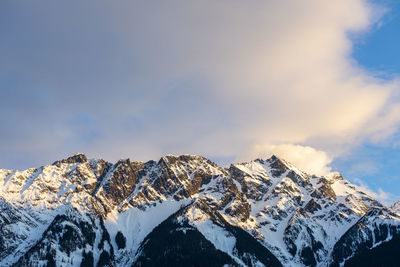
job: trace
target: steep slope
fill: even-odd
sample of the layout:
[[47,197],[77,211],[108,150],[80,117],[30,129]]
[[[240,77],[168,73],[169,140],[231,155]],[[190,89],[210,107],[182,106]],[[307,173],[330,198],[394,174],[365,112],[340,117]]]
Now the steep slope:
[[348,259],[344,264],[345,267],[351,266],[355,266],[353,267],[360,266],[368,267],[383,266],[392,266],[394,267],[399,265],[400,259],[400,254],[398,253],[398,249],[400,246],[400,240],[398,235],[390,240],[377,246],[370,249],[363,250],[358,253],[351,258]]
[[137,253],[133,266],[151,265],[156,266],[165,265],[165,263],[170,266],[222,266],[226,264],[238,266],[282,266],[277,258],[250,235],[240,228],[233,226],[226,222],[222,216],[214,209],[207,205],[204,201],[199,200],[181,209],[159,225],[146,237]]
[[[7,258],[7,256],[12,255],[17,249],[20,245],[26,243],[26,241],[30,239],[30,231],[38,227],[35,219],[31,217],[22,210],[17,209],[13,204],[7,202],[2,198],[0,198],[0,258],[3,259]],[[29,246],[26,246],[25,249],[29,249]]]
[[243,164],[235,164],[230,167],[234,179],[240,183],[249,200],[251,208],[251,213],[246,223],[236,223],[249,231],[280,257],[281,262],[301,264],[312,266],[319,264],[325,264],[334,245],[341,235],[372,207],[379,207],[383,206],[342,178],[337,172],[325,177],[317,177],[306,174],[285,161],[273,156],[267,160],[256,160],[252,162]]
[[[24,171],[0,170],[0,265],[7,266],[14,264],[32,266],[54,263],[58,266],[105,263],[111,266],[148,265],[145,255],[152,253],[150,248],[164,249],[171,245],[170,256],[185,251],[196,238],[217,261],[241,265],[265,264],[262,257],[254,251],[241,250],[240,244],[251,243],[264,254],[272,253],[284,266],[323,266],[351,262],[350,258],[360,256],[358,252],[366,248],[372,253],[382,242],[386,247],[397,240],[397,230],[388,230],[391,235],[375,234],[383,229],[397,229],[400,214],[397,205],[387,208],[336,173],[321,177],[307,174],[285,161],[274,156],[266,160],[258,159],[248,163],[233,164],[228,168],[220,167],[204,157],[188,155],[162,157],[159,161],[133,162],[128,159],[120,160],[113,164],[103,160],[89,159],[80,153],[66,159],[57,161],[52,164]],[[227,242],[234,237],[238,246],[228,250],[214,239],[210,233],[220,237]],[[165,243],[155,244],[154,232],[167,238],[175,238],[184,245]],[[371,229],[370,239],[361,239],[367,232],[360,232],[358,227]],[[359,237],[359,246],[347,245],[354,236]],[[180,230],[188,228],[187,236]],[[201,250],[197,247],[192,257]],[[246,242],[239,241],[245,235]],[[169,227],[171,232],[162,232]],[[94,241],[86,236],[95,236]]]
[[[17,266],[40,266],[45,264],[48,266],[78,266],[85,262],[88,265],[97,263],[96,266],[107,266],[112,262],[114,254],[114,250],[112,246],[109,234],[105,228],[101,218],[96,219],[89,216],[85,216],[72,208],[66,213],[61,215],[57,215],[43,234],[37,243],[26,252],[14,265]],[[94,259],[97,259],[96,263]]]
[[335,245],[332,255],[333,262],[331,266],[338,266],[343,264],[346,266],[357,266],[357,264],[362,264],[362,266],[370,265],[378,260],[372,257],[379,255],[384,257],[379,258],[379,266],[390,266],[394,259],[398,259],[398,248],[400,237],[400,217],[384,207],[379,209],[372,209],[365,214],[362,218],[345,233]]
[[391,211],[395,212],[396,213],[400,214],[400,201],[398,201],[394,203],[389,207]]

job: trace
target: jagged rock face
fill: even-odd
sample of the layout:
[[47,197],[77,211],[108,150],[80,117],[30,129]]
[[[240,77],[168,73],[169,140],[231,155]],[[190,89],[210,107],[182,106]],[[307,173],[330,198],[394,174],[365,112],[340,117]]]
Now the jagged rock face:
[[87,157],[84,154],[80,153],[75,154],[75,155],[59,161],[55,161],[52,165],[58,166],[59,167],[63,164],[71,164],[80,163],[84,163],[88,161]]
[[[188,155],[162,157],[159,161],[137,162],[121,160],[114,164],[101,160],[88,159],[81,153],[52,164],[23,171],[0,170],[0,266],[33,266],[146,266],[168,261],[172,265],[189,265],[193,263],[216,266],[224,265],[275,266],[324,266],[356,263],[370,251],[380,255],[391,247],[387,244],[398,244],[400,217],[398,205],[387,208],[335,173],[322,177],[306,174],[284,160],[274,156],[266,160],[258,159],[248,163],[233,164],[228,168],[220,167],[204,157]],[[209,261],[200,262],[205,256]]]

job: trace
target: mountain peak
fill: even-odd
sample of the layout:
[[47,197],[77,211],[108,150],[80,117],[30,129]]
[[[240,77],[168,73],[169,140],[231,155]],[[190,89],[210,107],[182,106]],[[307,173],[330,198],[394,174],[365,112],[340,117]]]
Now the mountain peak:
[[275,160],[279,160],[279,156],[278,158],[277,156],[273,154],[270,158],[270,160],[275,161]]
[[396,212],[400,213],[400,200],[395,202],[390,206],[390,210],[391,209]]
[[337,172],[330,172],[332,173],[327,173],[329,174],[325,175],[325,179],[326,178],[331,181],[340,180],[344,180],[343,175],[342,177],[341,173]]
[[273,172],[275,176],[279,176],[281,175],[290,169],[291,169],[292,166],[284,160],[277,157],[278,156],[273,155],[268,159],[266,161],[273,170]]
[[159,163],[167,164],[167,165],[171,164],[173,165],[177,163],[183,163],[196,162],[200,163],[206,162],[211,165],[215,167],[217,166],[216,164],[212,162],[208,159],[202,156],[197,155],[185,154],[177,155],[167,154],[167,155],[160,158]]
[[52,165],[58,165],[62,163],[71,164],[82,163],[86,163],[88,160],[85,154],[78,152],[76,154],[65,159],[60,160],[53,163]]
[[278,161],[283,161],[280,158],[273,154],[272,156],[266,159],[261,158],[257,158],[254,160],[252,161],[257,162],[264,164],[267,162],[271,162],[270,163]]

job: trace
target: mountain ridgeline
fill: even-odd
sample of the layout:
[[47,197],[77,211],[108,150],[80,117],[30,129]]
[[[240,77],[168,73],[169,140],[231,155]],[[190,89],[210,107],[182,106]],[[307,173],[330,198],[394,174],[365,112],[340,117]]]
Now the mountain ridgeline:
[[0,169],[0,266],[396,266],[400,261],[398,250],[400,246],[400,202],[390,207],[385,206],[346,180],[337,172],[321,177],[305,173],[286,161],[275,156],[265,160],[257,159],[248,163],[236,163],[227,168],[222,167],[201,156],[186,155],[162,157],[159,161],[133,162],[127,159],[112,163],[99,159],[89,159],[80,153],[68,158],[57,161],[50,165],[20,171]]

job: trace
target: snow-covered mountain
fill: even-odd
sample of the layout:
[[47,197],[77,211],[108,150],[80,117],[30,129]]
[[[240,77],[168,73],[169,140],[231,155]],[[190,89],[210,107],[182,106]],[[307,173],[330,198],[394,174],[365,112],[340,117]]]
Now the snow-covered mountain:
[[88,159],[82,153],[38,168],[21,171],[9,170],[0,170],[0,266],[222,266],[226,264],[233,266],[351,266],[376,266],[376,259],[380,266],[395,266],[400,260],[397,252],[400,242],[400,214],[399,203],[387,208],[337,173],[321,177],[305,173],[289,163],[274,156],[266,160],[258,159],[248,163],[233,164],[228,168],[221,167],[202,156],[184,155],[179,156],[167,155],[158,161],[132,162],[128,159],[113,164],[100,159]]

